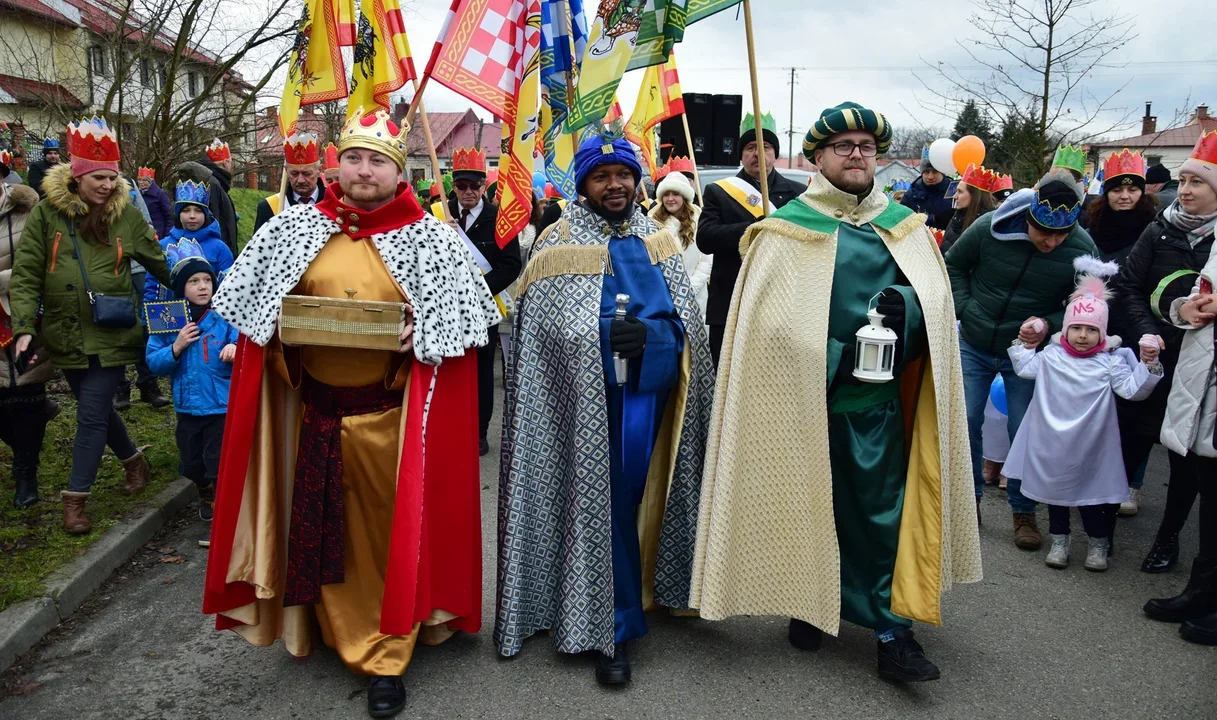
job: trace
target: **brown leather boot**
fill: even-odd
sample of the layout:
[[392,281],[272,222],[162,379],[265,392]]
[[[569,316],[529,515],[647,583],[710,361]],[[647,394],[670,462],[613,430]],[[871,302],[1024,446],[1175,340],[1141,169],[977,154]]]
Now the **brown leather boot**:
[[137,452],[137,454],[125,460],[121,460],[125,473],[125,482],[121,489],[126,494],[130,495],[139,493],[146,487],[148,476],[150,472],[150,467],[142,452]]
[[85,503],[92,493],[86,492],[80,492],[62,491],[62,497],[65,531],[71,534],[83,534],[89,532],[91,528],[91,523],[84,511]]
[[1036,517],[1034,513],[1013,513],[1015,545],[1020,549],[1031,551],[1039,550],[1042,544],[1042,537],[1036,522]]

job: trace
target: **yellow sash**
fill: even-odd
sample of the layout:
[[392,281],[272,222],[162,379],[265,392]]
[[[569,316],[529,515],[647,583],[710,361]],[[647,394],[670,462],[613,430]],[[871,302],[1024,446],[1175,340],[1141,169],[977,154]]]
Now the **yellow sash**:
[[763,210],[760,192],[737,177],[730,177],[712,183],[721,188],[741,206],[756,218],[762,218]]
[[280,194],[274,194],[265,198],[272,212],[272,215],[277,215],[280,210],[279,201],[280,203]]

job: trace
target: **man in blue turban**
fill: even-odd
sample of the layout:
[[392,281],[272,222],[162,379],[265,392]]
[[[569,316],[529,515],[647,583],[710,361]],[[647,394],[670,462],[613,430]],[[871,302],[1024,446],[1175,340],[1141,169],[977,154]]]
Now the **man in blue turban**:
[[624,645],[647,633],[644,611],[654,606],[687,608],[707,425],[712,400],[713,374],[703,319],[683,266],[680,242],[645,216],[632,199],[642,171],[628,142],[594,137],[580,147],[574,160],[580,202],[568,204],[560,220],[541,234],[520,282],[513,332],[516,347],[507,369],[500,484],[498,609],[494,637],[499,653],[514,656],[527,636],[548,629],[559,652],[599,651],[595,677],[605,685],[621,685],[631,678]]

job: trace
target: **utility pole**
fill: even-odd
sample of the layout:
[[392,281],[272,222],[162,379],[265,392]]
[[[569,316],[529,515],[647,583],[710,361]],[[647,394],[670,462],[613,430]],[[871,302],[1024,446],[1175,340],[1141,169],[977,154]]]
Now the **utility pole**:
[[789,118],[788,141],[788,168],[793,168],[794,156],[794,148],[793,139],[794,135],[793,114],[794,93],[796,74],[796,67],[790,67],[790,105]]

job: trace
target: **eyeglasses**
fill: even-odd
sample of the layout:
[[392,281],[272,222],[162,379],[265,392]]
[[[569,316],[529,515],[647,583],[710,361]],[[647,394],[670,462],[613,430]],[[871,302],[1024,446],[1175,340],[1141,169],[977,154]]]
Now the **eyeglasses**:
[[863,157],[873,157],[877,155],[877,144],[873,143],[867,143],[857,144],[850,142],[839,142],[825,145],[824,147],[832,148],[833,152],[840,157],[848,157],[852,155],[856,148]]
[[454,185],[455,189],[461,192],[478,189],[482,187],[481,183],[469,182],[456,182]]

